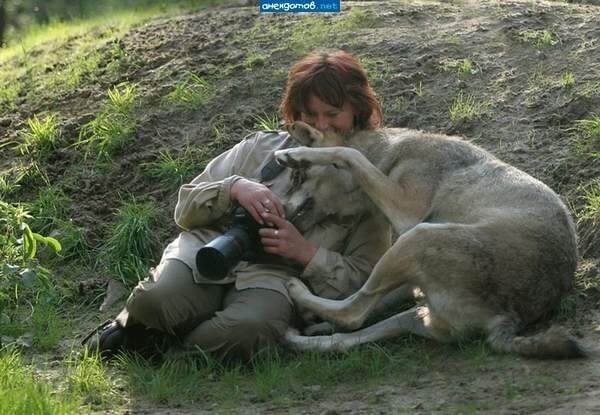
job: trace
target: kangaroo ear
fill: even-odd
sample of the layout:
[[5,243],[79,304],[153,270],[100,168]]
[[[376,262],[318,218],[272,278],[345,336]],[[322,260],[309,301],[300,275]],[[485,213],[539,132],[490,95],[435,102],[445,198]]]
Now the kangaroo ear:
[[300,121],[296,121],[291,123],[286,124],[285,127],[290,135],[295,141],[301,145],[311,147],[318,147],[323,140],[323,134],[317,130],[305,123]]

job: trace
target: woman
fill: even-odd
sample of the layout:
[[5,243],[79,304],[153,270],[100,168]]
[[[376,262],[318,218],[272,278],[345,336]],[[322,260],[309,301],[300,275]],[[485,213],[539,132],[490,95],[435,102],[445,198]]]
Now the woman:
[[[181,187],[175,212],[175,222],[182,230],[179,236],[167,246],[159,264],[150,277],[138,284],[115,321],[109,324],[100,335],[98,346],[104,356],[146,342],[152,333],[167,333],[180,339],[185,349],[203,349],[223,358],[251,359],[256,353],[276,343],[288,326],[298,322],[284,283],[292,276],[300,277],[320,296],[337,299],[346,297],[358,289],[367,278],[374,264],[388,247],[390,238],[388,225],[372,217],[355,218],[354,222],[342,224],[327,222],[316,225],[302,234],[285,217],[282,199],[259,181],[261,168],[270,161],[275,150],[289,145],[290,138],[287,133],[270,131],[254,134],[210,162],[204,171],[190,183]],[[364,71],[355,57],[343,51],[314,52],[297,62],[290,71],[280,110],[285,121],[301,120],[322,131],[332,129],[347,133],[353,130],[378,128],[381,121],[381,109]],[[227,215],[236,204],[242,205],[258,223],[272,225],[261,227],[259,234],[267,256],[252,262],[242,262],[232,270],[226,278],[216,282],[203,277],[202,271],[196,268],[195,255],[200,248],[223,232]]]

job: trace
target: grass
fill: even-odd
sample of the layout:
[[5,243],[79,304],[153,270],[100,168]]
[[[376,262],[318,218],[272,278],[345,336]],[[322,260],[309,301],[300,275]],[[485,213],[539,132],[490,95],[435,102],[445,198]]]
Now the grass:
[[0,349],[0,414],[67,414],[80,413],[81,402],[78,397],[68,393],[56,393],[47,382],[41,381],[32,368],[24,363],[20,354],[15,347],[5,348]]
[[587,252],[600,244],[600,179],[596,178],[579,187],[581,194],[580,198],[583,205],[576,213],[582,255],[586,254]]
[[468,121],[478,117],[483,113],[482,104],[477,102],[473,95],[467,94],[466,95],[461,91],[453,101],[449,109],[450,119],[453,124],[456,124],[463,121]]
[[583,208],[578,212],[577,217],[578,222],[586,221],[590,222],[594,227],[600,228],[600,179],[595,179],[581,187],[582,195],[582,199],[585,204]]
[[537,48],[548,48],[554,46],[560,42],[559,37],[554,33],[548,30],[523,30],[518,33],[518,36],[521,41],[534,45]]
[[568,89],[573,88],[575,84],[575,78],[574,74],[570,71],[565,71],[562,75],[560,79],[560,84],[563,88]]
[[109,272],[110,277],[121,280],[128,288],[136,284],[140,279],[144,278],[149,268],[149,264],[154,260],[159,243],[156,237],[154,228],[158,213],[155,207],[149,202],[139,202],[132,198],[122,202],[116,213],[116,221],[113,226],[108,237],[101,250],[101,258]]
[[24,88],[22,82],[14,80],[13,82],[5,81],[0,83],[0,110],[13,110],[17,108],[16,99]]
[[176,153],[172,151],[161,151],[155,161],[148,163],[143,166],[145,170],[150,176],[155,178],[172,188],[177,188],[186,183],[205,168],[210,158],[202,150],[198,151],[193,149],[193,147],[188,143],[181,152]]
[[262,67],[266,64],[267,56],[261,53],[256,50],[251,50],[246,56],[243,63],[243,66],[247,72],[254,69],[257,67]]
[[276,113],[270,114],[265,113],[257,115],[252,117],[255,122],[253,128],[258,130],[269,131],[278,131],[281,127],[281,121]]
[[36,198],[31,204],[31,210],[34,216],[32,226],[39,231],[46,231],[51,229],[52,224],[61,219],[66,219],[69,213],[69,206],[71,201],[61,188],[53,185],[43,187],[39,190]]
[[165,360],[157,367],[136,356],[127,355],[120,358],[118,366],[133,394],[157,403],[174,405],[198,402],[214,402],[215,411],[239,408],[240,401],[269,402],[279,405],[324,397],[339,384],[339,379],[344,379],[347,384],[376,382],[400,372],[409,379],[426,369],[422,359],[427,354],[413,355],[423,341],[406,338],[391,346],[392,351],[375,344],[355,348],[344,354],[308,353],[295,354],[281,349],[274,349],[259,355],[248,365],[224,364],[207,355],[201,355],[194,359]]
[[382,83],[389,78],[393,70],[390,64],[383,60],[376,60],[371,58],[367,56],[363,56],[359,58],[361,64],[366,71],[370,80],[373,84],[378,85]]
[[80,131],[79,139],[75,144],[79,146],[84,144],[87,148],[86,153],[86,157],[95,152],[97,160],[109,159],[120,152],[130,141],[136,129],[136,121],[133,113],[136,104],[137,92],[135,85],[124,83],[108,90],[108,99],[104,104],[100,112],[95,119],[84,125]]
[[111,11],[100,12],[91,17],[69,20],[55,20],[46,25],[32,25],[26,31],[18,33],[13,40],[9,39],[9,46],[0,49],[0,62],[8,60],[27,52],[38,45],[54,42],[63,42],[71,38],[75,38],[97,32],[99,28],[112,27],[115,34],[123,34],[131,28],[159,15],[166,16],[182,13],[182,11],[198,9],[215,3],[215,0],[186,0],[176,2],[164,3],[133,8]]
[[576,120],[574,129],[577,135],[577,145],[579,152],[587,153],[594,158],[600,158],[600,115],[593,115],[591,118],[582,120]]
[[216,96],[216,88],[208,82],[196,74],[188,72],[183,80],[176,83],[172,91],[162,98],[163,105],[177,109],[193,110],[198,109],[209,103]]
[[50,77],[46,79],[44,83],[47,88],[58,93],[63,93],[75,90],[85,81],[94,81],[97,69],[104,59],[104,56],[96,50],[82,52],[76,55],[61,68],[54,71]]
[[5,173],[0,176],[0,200],[4,200],[9,198],[13,194],[17,191],[20,186],[18,180],[14,180],[9,173]]
[[440,64],[441,69],[446,72],[451,72],[456,73],[460,77],[465,77],[479,73],[480,69],[478,65],[474,63],[471,59],[466,58],[462,59],[444,59]]
[[256,25],[245,35],[245,39],[261,40],[266,37],[270,39],[276,38],[281,39],[282,47],[292,51],[297,57],[317,48],[321,48],[339,40],[348,41],[349,32],[354,37],[357,30],[373,28],[380,24],[381,18],[371,11],[354,6],[350,11],[334,16],[300,16],[288,27],[283,27],[264,20],[258,20]]
[[72,332],[72,327],[70,321],[59,317],[61,314],[60,305],[49,301],[45,301],[37,304],[33,311],[31,322],[33,335],[32,344],[37,350],[44,351],[53,349],[59,342]]
[[120,403],[123,399],[118,392],[117,386],[112,378],[107,371],[104,363],[99,355],[85,349],[82,354],[72,353],[67,361],[68,367],[67,371],[68,373],[67,377],[68,391],[73,395],[78,397],[86,404],[96,408],[108,408]]
[[47,114],[42,120],[35,115],[27,120],[28,130],[22,134],[23,141],[18,147],[19,151],[24,155],[29,155],[36,159],[47,159],[51,152],[56,148],[61,136],[57,114]]

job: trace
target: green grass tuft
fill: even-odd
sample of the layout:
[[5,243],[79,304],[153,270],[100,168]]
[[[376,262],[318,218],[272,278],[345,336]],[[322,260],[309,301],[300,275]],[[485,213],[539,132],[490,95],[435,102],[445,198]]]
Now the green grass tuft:
[[50,114],[41,119],[36,115],[26,121],[29,128],[26,132],[22,134],[23,141],[18,147],[22,155],[30,155],[36,159],[46,159],[49,155],[56,147],[59,141],[61,134],[56,114]]
[[472,95],[468,94],[466,95],[461,91],[454,100],[449,109],[450,119],[453,124],[463,121],[467,121],[476,118],[482,114],[482,105],[476,101]]
[[55,70],[52,74],[45,82],[45,88],[58,93],[63,93],[74,90],[81,86],[83,82],[87,80],[91,81],[95,80],[95,74],[98,67],[103,62],[103,58],[102,54],[95,50],[93,51],[85,51],[76,55],[60,68]]
[[34,216],[32,223],[32,227],[37,231],[46,231],[58,220],[67,218],[69,211],[69,206],[71,201],[59,187],[52,185],[41,188],[38,192],[36,199],[31,204],[31,211]]
[[581,188],[582,193],[582,199],[585,204],[581,210],[577,214],[577,219],[578,223],[587,222],[600,231],[600,179],[595,179]]
[[575,130],[578,134],[577,143],[579,150],[588,154],[595,158],[600,158],[600,115],[596,115],[588,119],[575,121]]
[[262,67],[266,64],[267,56],[253,49],[246,57],[243,63],[245,70],[248,71],[255,69],[257,67]]
[[187,144],[181,152],[175,155],[170,151],[161,151],[158,156],[157,160],[143,165],[144,169],[150,176],[158,179],[163,183],[171,187],[176,188],[187,182],[205,168],[210,158],[202,150],[198,151],[194,150],[190,144]]
[[155,234],[155,223],[158,213],[155,207],[150,203],[141,203],[132,198],[128,201],[123,201],[121,206],[116,213],[116,222],[111,230],[109,238],[102,247],[102,259],[109,271],[111,277],[119,279],[128,287],[135,285],[139,280],[144,278],[149,268],[149,264],[154,260],[159,244]]
[[548,48],[560,43],[560,40],[556,34],[550,31],[546,30],[524,30],[520,31],[518,35],[521,40],[525,42],[533,45],[538,48]]
[[101,111],[96,118],[83,126],[80,131],[79,141],[75,145],[87,145],[86,157],[95,151],[97,160],[108,159],[120,152],[132,138],[136,127],[136,122],[133,112],[135,108],[137,95],[137,91],[136,86],[124,83],[108,90],[108,99],[105,103]]
[[192,110],[197,109],[207,104],[216,94],[216,88],[208,82],[197,75],[193,73],[187,73],[184,79],[176,83],[172,91],[162,98],[163,105],[178,108],[182,108],[188,110]]
[[479,67],[470,59],[467,58],[463,59],[447,59],[443,60],[440,64],[441,69],[446,72],[452,72],[456,73],[460,77],[465,77],[476,74],[480,72]]
[[68,374],[67,379],[69,392],[75,396],[80,397],[85,403],[95,407],[101,407],[105,408],[112,407],[121,401],[116,384],[107,372],[100,355],[85,349],[82,355],[71,354],[68,363]]
[[575,78],[574,74],[570,71],[566,71],[561,77],[560,81],[560,85],[564,88],[569,89],[574,87],[575,83]]
[[0,348],[0,414],[68,414],[81,413],[81,401],[78,397],[68,393],[55,393],[47,383],[39,380],[33,369],[25,365],[17,348]]
[[254,129],[272,131],[276,131],[280,129],[280,122],[279,118],[277,114],[273,114],[269,115],[269,114],[264,113],[262,114],[256,115],[252,117],[255,120]]
[[23,85],[21,81],[13,80],[12,81],[0,82],[0,110],[12,110],[17,108],[16,99],[19,95],[23,89]]

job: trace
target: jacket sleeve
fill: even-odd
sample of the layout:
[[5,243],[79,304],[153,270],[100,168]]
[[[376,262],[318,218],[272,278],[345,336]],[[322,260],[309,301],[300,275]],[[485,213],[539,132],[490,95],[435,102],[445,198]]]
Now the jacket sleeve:
[[227,212],[231,205],[230,195],[231,187],[236,181],[244,177],[249,177],[256,166],[251,165],[249,154],[251,154],[256,143],[256,136],[251,139],[246,139],[236,145],[231,149],[213,159],[206,167],[204,171],[188,184],[184,184],[179,190],[178,199],[174,215],[175,223],[181,228],[185,230],[208,225],[219,219]]
[[391,228],[388,222],[382,215],[374,216],[369,215],[365,218],[351,231],[343,252],[339,253],[320,247],[315,255],[303,271],[301,278],[307,281],[316,295],[331,299],[343,299],[354,293],[365,283],[377,261],[389,248],[391,244]]

